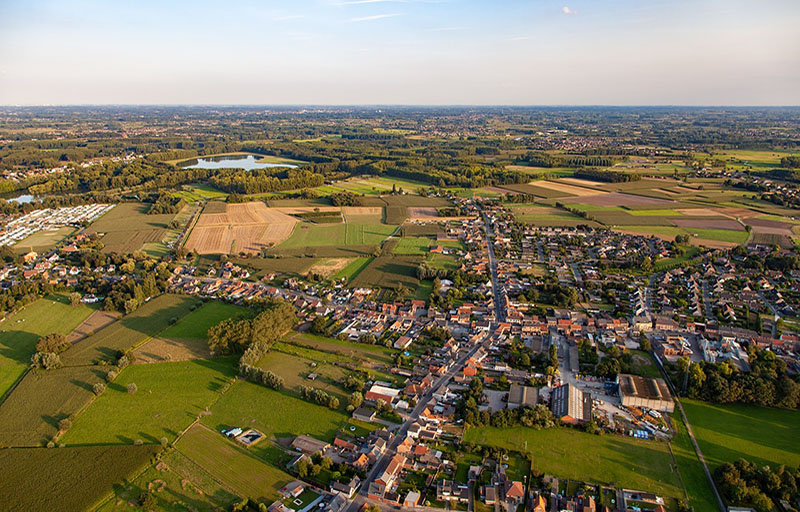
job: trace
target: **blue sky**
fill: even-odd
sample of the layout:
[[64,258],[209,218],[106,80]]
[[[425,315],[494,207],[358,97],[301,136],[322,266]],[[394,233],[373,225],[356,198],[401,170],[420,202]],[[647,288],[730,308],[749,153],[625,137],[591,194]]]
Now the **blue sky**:
[[78,0],[67,1],[0,0],[0,104],[129,103],[272,104],[578,104],[799,105],[800,93],[800,0],[492,0],[349,0],[224,1]]

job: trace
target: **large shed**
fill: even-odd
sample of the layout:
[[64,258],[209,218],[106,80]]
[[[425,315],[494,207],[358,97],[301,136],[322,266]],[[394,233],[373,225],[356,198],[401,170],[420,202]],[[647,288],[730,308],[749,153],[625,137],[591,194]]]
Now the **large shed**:
[[623,406],[653,409],[662,412],[672,413],[674,409],[674,402],[666,382],[660,378],[656,379],[627,374],[619,374],[619,391]]

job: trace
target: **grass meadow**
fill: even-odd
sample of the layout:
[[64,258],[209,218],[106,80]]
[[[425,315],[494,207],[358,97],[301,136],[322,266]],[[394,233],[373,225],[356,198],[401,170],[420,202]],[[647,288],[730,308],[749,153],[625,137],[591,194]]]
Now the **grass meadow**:
[[75,510],[90,510],[108,495],[114,485],[135,474],[147,465],[158,449],[153,445],[137,446],[95,446],[49,449],[12,448],[0,450],[0,500],[3,510],[14,511]]
[[250,310],[246,308],[218,301],[211,301],[204,304],[194,311],[183,317],[175,324],[170,326],[160,334],[161,337],[174,338],[207,338],[208,329],[226,319],[239,316],[249,316]]
[[[62,437],[62,442],[69,445],[96,444],[132,444],[137,438],[147,443],[159,443],[162,436],[171,441],[220,396],[221,392],[236,374],[233,358],[132,365],[123,370],[117,378],[74,423],[73,427]],[[134,382],[139,389],[133,394],[127,393],[127,386]]]
[[28,366],[39,337],[52,333],[68,334],[95,310],[85,305],[73,307],[65,295],[57,294],[33,302],[20,311],[8,317],[0,325],[0,398],[4,395],[19,378]]
[[616,486],[645,490],[673,497],[684,497],[684,492],[667,444],[662,442],[638,440],[619,436],[599,436],[568,428],[557,428],[538,430],[521,427],[501,429],[491,427],[469,428],[463,439],[471,443],[494,446],[529,454],[533,457],[533,467],[546,473],[560,477],[595,483],[608,484],[613,481]]

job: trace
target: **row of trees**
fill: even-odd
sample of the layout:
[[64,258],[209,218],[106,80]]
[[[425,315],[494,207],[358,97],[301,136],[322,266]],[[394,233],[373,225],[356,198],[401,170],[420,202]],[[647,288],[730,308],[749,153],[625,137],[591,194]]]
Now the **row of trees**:
[[252,344],[258,349],[268,349],[284,333],[294,326],[297,321],[296,310],[291,304],[283,300],[279,300],[273,303],[268,303],[265,310],[261,312],[251,319],[227,319],[210,328],[208,332],[209,347],[214,354],[244,353]]
[[331,409],[338,409],[339,405],[339,400],[334,396],[332,396],[326,392],[310,386],[300,386],[299,391],[300,396],[304,399],[330,408]]

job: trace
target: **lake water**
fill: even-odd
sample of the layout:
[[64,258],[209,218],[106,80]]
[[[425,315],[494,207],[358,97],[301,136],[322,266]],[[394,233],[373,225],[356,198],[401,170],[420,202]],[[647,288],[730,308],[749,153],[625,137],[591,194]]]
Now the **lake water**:
[[35,199],[34,195],[27,194],[23,194],[15,197],[6,199],[9,202],[13,202],[23,204],[30,203]]
[[275,167],[285,167],[296,168],[298,165],[269,163],[260,163],[257,161],[259,157],[252,155],[244,156],[226,156],[206,158],[201,158],[194,160],[192,165],[185,165],[181,167],[186,168],[215,169],[231,168],[235,168],[247,170]]

